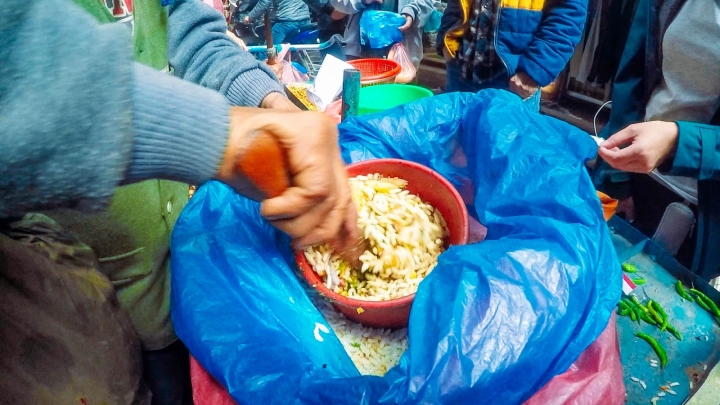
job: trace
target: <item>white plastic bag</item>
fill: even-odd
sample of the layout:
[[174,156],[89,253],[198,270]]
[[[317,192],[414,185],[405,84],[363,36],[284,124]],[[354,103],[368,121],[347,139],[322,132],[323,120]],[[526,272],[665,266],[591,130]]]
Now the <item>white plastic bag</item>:
[[417,72],[410,56],[401,43],[396,43],[391,48],[388,54],[388,59],[394,61],[399,64],[401,68],[401,72],[396,77],[394,82],[404,84],[411,82],[415,77]]

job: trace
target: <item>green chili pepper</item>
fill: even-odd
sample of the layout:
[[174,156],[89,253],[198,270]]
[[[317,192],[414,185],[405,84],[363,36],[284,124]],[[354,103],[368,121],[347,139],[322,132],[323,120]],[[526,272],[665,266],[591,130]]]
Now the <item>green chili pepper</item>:
[[646,284],[647,280],[644,278],[631,278],[632,282],[637,286],[643,285]]
[[636,273],[638,269],[637,268],[636,266],[630,263],[626,262],[621,265],[621,267],[624,272],[631,273]]
[[682,336],[680,332],[672,326],[670,324],[667,328],[667,332],[668,331],[675,336],[678,340],[682,341]]
[[631,310],[629,314],[629,317],[630,315],[632,321],[637,321],[638,319],[636,311],[632,310]]
[[667,315],[661,306],[656,302],[651,300],[652,306],[656,311],[662,318],[661,331],[665,331],[668,325],[669,325],[669,321]]
[[648,303],[647,308],[648,309],[650,314],[656,322],[656,325],[662,325],[663,321],[663,319],[661,315],[657,312],[653,306],[653,302],[651,299]]
[[635,335],[640,338],[646,341],[653,349],[658,356],[660,361],[661,368],[664,368],[667,364],[668,358],[667,360],[667,355],[663,347],[651,336],[641,332],[636,332]]
[[713,312],[712,311],[705,301],[701,298],[700,299],[699,295],[695,301],[699,306],[709,312]]
[[625,302],[621,301],[617,303],[618,308],[617,313],[622,316],[627,316],[631,310],[630,309],[630,308]]
[[632,302],[644,312],[648,312],[648,309],[643,305],[640,302],[637,297],[633,295],[632,298]]
[[642,312],[641,315],[641,319],[645,321],[647,323],[653,325],[658,325],[658,324],[655,319],[648,314],[649,313]]
[[640,323],[641,323],[644,313],[645,312],[642,312],[638,306],[636,306],[631,309],[636,312],[635,313],[637,318],[637,322]]
[[693,288],[689,289],[698,299],[698,301],[704,301],[707,307],[707,310],[717,317],[720,317],[720,310],[713,300],[703,293]]
[[694,301],[693,297],[688,294],[680,280],[678,280],[675,285],[677,293],[684,299],[688,301],[692,302]]

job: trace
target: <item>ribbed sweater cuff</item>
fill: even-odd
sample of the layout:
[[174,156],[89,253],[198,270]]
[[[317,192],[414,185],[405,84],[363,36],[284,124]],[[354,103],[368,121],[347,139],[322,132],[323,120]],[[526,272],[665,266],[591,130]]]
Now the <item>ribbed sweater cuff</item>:
[[132,99],[133,142],[131,160],[123,184],[131,183],[154,178],[180,181],[198,185],[215,176],[222,160],[227,141],[229,128],[229,105],[226,99],[220,94],[136,63],[134,69],[134,81]]
[[235,79],[228,89],[226,96],[232,105],[241,106],[259,107],[263,99],[269,94],[273,92],[278,92],[285,95],[282,85],[277,80],[273,80],[267,73],[260,69],[256,68],[244,72]]

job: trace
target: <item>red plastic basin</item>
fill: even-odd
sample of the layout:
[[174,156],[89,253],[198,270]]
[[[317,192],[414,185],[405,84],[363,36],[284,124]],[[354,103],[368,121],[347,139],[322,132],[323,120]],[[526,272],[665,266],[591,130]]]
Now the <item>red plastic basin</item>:
[[[463,245],[468,243],[469,223],[467,209],[461,197],[455,188],[438,173],[422,165],[412,162],[396,159],[375,159],[349,164],[346,169],[349,177],[378,173],[387,177],[396,177],[408,181],[406,189],[410,192],[417,195],[424,201],[440,211],[449,227],[449,245]],[[324,286],[322,277],[315,273],[302,251],[297,251],[295,259],[303,275],[316,290],[331,301],[334,307],[349,319],[370,327],[395,329],[407,326],[411,307],[415,294],[384,301],[371,301],[352,299],[336,293]]]

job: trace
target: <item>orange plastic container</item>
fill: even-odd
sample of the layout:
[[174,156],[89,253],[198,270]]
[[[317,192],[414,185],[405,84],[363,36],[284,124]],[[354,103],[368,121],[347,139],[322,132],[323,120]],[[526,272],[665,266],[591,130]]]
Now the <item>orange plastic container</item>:
[[[377,173],[389,177],[398,177],[408,181],[407,190],[416,195],[440,211],[447,223],[449,234],[449,245],[464,245],[468,243],[469,233],[469,218],[465,204],[453,185],[435,171],[417,163],[396,159],[373,159],[350,164],[346,168],[349,177],[373,173]],[[296,262],[304,277],[320,294],[329,299],[334,307],[349,319],[370,327],[396,329],[406,327],[408,323],[410,310],[415,294],[384,301],[359,300],[343,296],[326,287],[321,277],[315,272],[302,251],[297,251],[295,256]]]
[[604,218],[608,222],[614,215],[616,211],[618,203],[618,200],[614,199],[603,193],[599,191],[596,191],[602,205]]
[[361,86],[367,86],[388,83],[394,83],[395,77],[401,72],[401,68],[399,64],[391,60],[376,58],[369,58],[365,59],[359,59],[347,62],[360,72],[361,76]]

